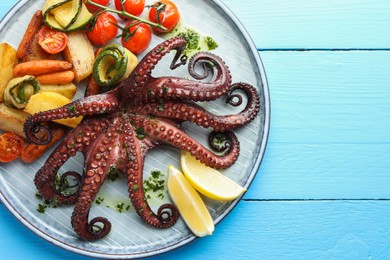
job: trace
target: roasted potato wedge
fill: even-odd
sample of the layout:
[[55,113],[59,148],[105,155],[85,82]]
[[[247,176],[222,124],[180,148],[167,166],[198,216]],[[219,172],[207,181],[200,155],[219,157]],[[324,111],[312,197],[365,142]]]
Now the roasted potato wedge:
[[25,133],[24,135],[23,129],[24,123],[27,118],[30,115],[22,110],[11,108],[7,106],[3,103],[0,103],[0,129],[5,132],[12,132],[16,134],[21,137],[25,138]]
[[[26,112],[30,114],[34,114],[39,112],[48,110],[58,108],[67,104],[71,102],[72,100],[60,94],[53,92],[41,92],[31,96],[24,110]],[[74,128],[81,122],[82,118],[81,116],[76,118],[70,118],[54,120],[55,122]]]
[[68,83],[70,84],[52,85],[40,85],[40,91],[37,93],[42,92],[55,92],[64,96],[68,98],[69,99],[73,99],[74,95],[75,96],[77,89],[76,85],[72,84],[74,83]]
[[13,75],[13,69],[17,63],[16,51],[13,47],[6,43],[1,43],[0,46],[0,101],[4,101],[4,91],[9,81],[12,79]]
[[78,31],[74,32],[68,33],[68,41],[67,46],[64,51],[64,56],[67,61],[73,64],[73,71],[75,74],[75,82],[77,83],[86,78],[92,73],[93,66],[95,57],[94,54],[94,49],[85,33]]

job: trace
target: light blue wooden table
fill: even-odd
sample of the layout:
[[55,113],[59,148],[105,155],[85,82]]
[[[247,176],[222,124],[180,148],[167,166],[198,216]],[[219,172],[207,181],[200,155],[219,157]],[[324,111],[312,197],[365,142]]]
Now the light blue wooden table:
[[[318,259],[339,258],[356,259],[384,259],[390,257],[390,17],[390,1],[386,0],[276,0],[272,1],[258,0],[237,1],[233,0],[224,0],[225,4],[237,15],[252,36],[264,63],[268,78],[271,95],[271,130],[267,149],[258,175],[247,193],[230,215],[220,223],[211,237],[199,239],[179,249],[160,256],[154,259],[193,259],[203,257],[210,259]],[[16,220],[4,207],[0,204],[0,256],[8,255],[10,259],[88,259],[56,247],[36,236]],[[0,2],[0,18],[15,4],[17,0],[9,0]]]

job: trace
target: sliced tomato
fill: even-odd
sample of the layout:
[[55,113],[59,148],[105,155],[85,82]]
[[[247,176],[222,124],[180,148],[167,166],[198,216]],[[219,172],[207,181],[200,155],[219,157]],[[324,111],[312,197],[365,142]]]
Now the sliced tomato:
[[179,11],[177,7],[172,1],[166,0],[161,0],[150,6],[149,16],[149,20],[156,23],[160,24],[166,28],[166,30],[162,30],[158,28],[153,28],[153,30],[159,33],[166,33],[172,31],[180,21],[180,15]]
[[[91,4],[86,4],[86,0],[83,0],[83,2],[86,6],[90,12],[95,12],[100,11],[101,8],[98,7]],[[110,0],[91,0],[91,2],[93,2],[103,6],[107,6],[109,4]]]
[[117,26],[118,22],[116,18],[111,14],[106,12],[100,14],[97,18],[93,28],[89,31],[88,30],[87,35],[89,39],[93,44],[98,45],[102,45],[106,44],[112,40],[117,36],[118,30]]
[[[115,5],[116,9],[120,11],[124,10],[126,12],[135,16],[139,16],[143,12],[145,5],[145,0],[115,0]],[[124,20],[128,20],[129,18],[119,15],[120,18]]]
[[24,142],[22,138],[15,134],[10,132],[7,132],[0,135],[0,162],[10,162],[14,160],[19,157],[24,148]]
[[134,54],[138,55],[139,54],[146,50],[150,43],[151,42],[152,32],[150,28],[147,24],[136,22],[133,21],[128,23],[123,31],[122,36],[122,45]]
[[39,30],[38,35],[38,41],[39,45],[43,48],[43,50],[50,54],[57,54],[64,50],[67,45],[68,39],[67,34],[63,32],[57,31],[47,26],[44,26]]

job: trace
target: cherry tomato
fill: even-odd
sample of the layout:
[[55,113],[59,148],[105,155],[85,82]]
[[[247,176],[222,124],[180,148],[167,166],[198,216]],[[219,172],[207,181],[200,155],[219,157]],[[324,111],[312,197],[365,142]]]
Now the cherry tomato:
[[[115,0],[115,5],[116,9],[120,11],[123,10],[135,16],[138,16],[143,12],[145,4],[145,0]],[[119,17],[124,20],[128,20],[129,18],[120,15]],[[123,7],[122,9],[122,5],[123,3]]]
[[7,132],[0,135],[0,162],[10,162],[16,159],[21,153],[24,148],[24,142],[22,138],[15,134],[10,132]]
[[156,23],[160,24],[166,28],[166,30],[162,30],[158,28],[154,28],[152,29],[159,33],[164,33],[172,31],[178,23],[180,19],[180,14],[178,9],[176,5],[172,2],[168,0],[161,0],[152,5],[150,10],[149,13],[149,20]]
[[[95,12],[100,11],[101,8],[95,6],[91,4],[86,4],[86,0],[83,0],[83,2],[86,6],[90,12]],[[90,1],[98,4],[99,4],[103,6],[107,6],[109,4],[110,0],[92,0]]]
[[53,29],[47,26],[44,26],[39,30],[38,35],[38,42],[41,47],[48,53],[51,54],[55,54],[59,53],[64,50],[67,44],[68,38],[66,34],[67,33],[60,32]]
[[143,23],[134,22],[130,22],[126,25],[125,29],[122,34],[122,45],[134,54],[138,55],[139,54],[143,52],[149,45],[151,40],[152,34],[151,30],[149,26]]
[[98,45],[102,45],[106,44],[116,37],[118,30],[117,26],[118,22],[116,18],[111,14],[106,12],[100,14],[97,18],[93,28],[89,31],[88,30],[87,35],[89,39],[93,44]]

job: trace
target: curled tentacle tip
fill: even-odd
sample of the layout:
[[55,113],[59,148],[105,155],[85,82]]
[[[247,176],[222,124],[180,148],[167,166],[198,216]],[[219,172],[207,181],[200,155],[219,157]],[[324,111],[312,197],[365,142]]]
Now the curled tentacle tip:
[[110,232],[111,228],[111,223],[105,218],[101,217],[97,217],[93,219],[92,219],[88,225],[88,232],[90,233],[90,237],[89,235],[88,240],[90,240],[99,239],[104,237]]
[[231,139],[230,135],[233,133],[229,131],[222,132],[218,132],[214,131],[209,134],[209,136],[208,141],[210,146],[214,151],[221,152],[228,152],[231,146]]
[[24,132],[27,138],[27,140],[35,144],[40,145],[44,145],[49,143],[52,139],[52,134],[48,127],[44,126],[39,123],[35,122],[26,121],[25,125],[24,126]]
[[170,204],[164,204],[159,208],[158,213],[159,220],[168,227],[169,226],[171,226],[176,223],[177,220],[179,215],[177,208],[174,205]]
[[188,56],[186,55],[182,55],[180,58],[180,62],[178,62],[175,58],[172,62],[170,66],[170,69],[173,70],[181,66],[186,64],[188,59]]
[[[192,77],[199,80],[205,79],[210,76],[220,75],[227,75],[230,83],[230,73],[228,68],[225,63],[218,55],[208,52],[198,52],[190,59],[188,69],[189,72]],[[200,71],[194,71],[198,63],[202,67],[203,73],[200,73]]]
[[[62,195],[69,196],[75,195],[79,193],[81,189],[81,183],[82,179],[81,175],[74,171],[68,171],[61,175],[59,182],[56,186],[56,192]],[[73,177],[73,180],[70,180],[69,177]]]
[[233,94],[229,93],[226,100],[226,103],[231,105],[235,107],[240,106],[242,103],[243,99],[241,95],[237,94]]

